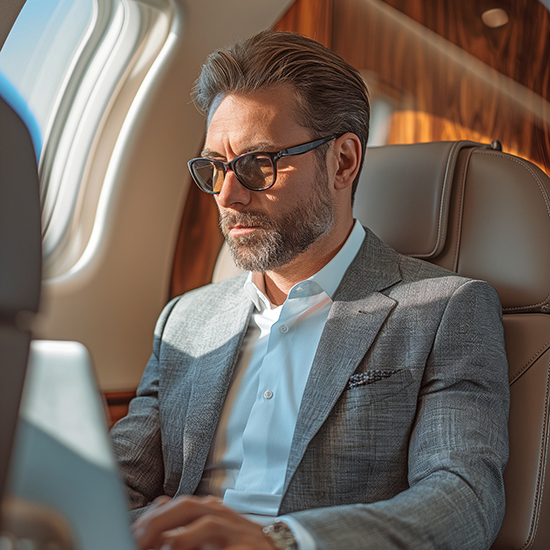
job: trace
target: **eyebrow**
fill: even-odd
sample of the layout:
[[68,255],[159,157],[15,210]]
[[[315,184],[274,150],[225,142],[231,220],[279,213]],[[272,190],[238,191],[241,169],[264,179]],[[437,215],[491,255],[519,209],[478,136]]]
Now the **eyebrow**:
[[202,149],[200,155],[202,157],[207,157],[214,158],[221,157],[223,156],[214,151],[204,148],[206,149]]
[[[260,142],[244,149],[239,155],[251,152],[271,152],[278,151],[277,147],[271,142]],[[224,156],[215,151],[211,150],[207,148],[203,148],[201,152],[201,157],[218,158],[225,158]]]

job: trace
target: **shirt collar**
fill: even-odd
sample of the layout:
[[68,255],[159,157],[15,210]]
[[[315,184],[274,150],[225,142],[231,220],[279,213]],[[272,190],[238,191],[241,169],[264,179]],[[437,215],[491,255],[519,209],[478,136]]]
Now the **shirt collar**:
[[267,309],[271,309],[272,305],[266,295],[264,278],[260,273],[249,272],[244,287],[245,290],[253,302],[257,310],[261,312]]
[[[289,297],[292,297],[292,291],[299,285],[307,283],[313,288],[317,287],[331,298],[335,292],[349,266],[357,254],[363,242],[365,235],[365,231],[360,222],[356,220],[351,233],[342,247],[330,262],[326,264],[323,268],[307,280],[296,284],[289,293]],[[265,289],[264,278],[260,274],[250,272],[245,283],[244,288],[258,310],[261,311],[272,307],[266,295]],[[311,294],[316,293],[312,289]]]

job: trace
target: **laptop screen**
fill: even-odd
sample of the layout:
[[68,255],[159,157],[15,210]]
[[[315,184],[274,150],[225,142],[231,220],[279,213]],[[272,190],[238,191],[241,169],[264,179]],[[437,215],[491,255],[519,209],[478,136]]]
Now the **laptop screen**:
[[71,525],[79,550],[136,550],[130,531],[126,497],[112,452],[105,413],[94,376],[89,355],[85,347],[75,342],[32,341],[28,369],[21,406],[19,423],[9,484],[9,490],[13,495],[44,504],[62,513]]

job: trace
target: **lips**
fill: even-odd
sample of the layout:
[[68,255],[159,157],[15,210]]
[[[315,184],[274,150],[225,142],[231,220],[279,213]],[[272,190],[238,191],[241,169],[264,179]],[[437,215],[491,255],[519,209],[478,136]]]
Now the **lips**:
[[230,236],[246,235],[258,230],[267,230],[273,228],[273,223],[271,219],[263,213],[251,212],[242,213],[226,212],[220,213],[220,226],[225,237]]
[[232,226],[234,227],[229,228],[229,233],[233,235],[249,234],[250,233],[259,228],[258,226],[244,226],[239,224],[237,225]]

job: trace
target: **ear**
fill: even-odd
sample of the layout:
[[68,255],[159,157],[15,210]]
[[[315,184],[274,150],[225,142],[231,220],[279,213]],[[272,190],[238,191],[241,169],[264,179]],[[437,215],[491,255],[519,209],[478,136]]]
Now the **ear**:
[[351,186],[359,170],[361,161],[362,151],[361,143],[357,135],[350,133],[346,133],[335,140],[332,152],[336,161],[334,185],[336,189],[343,189]]

